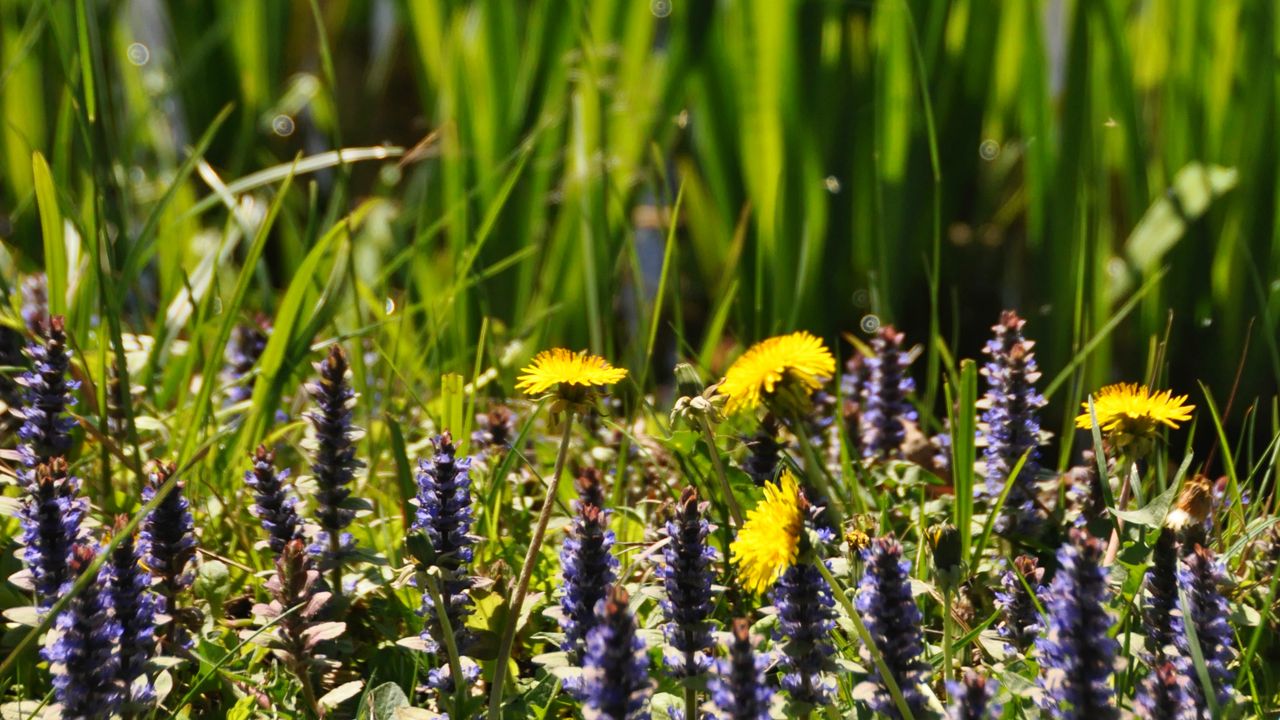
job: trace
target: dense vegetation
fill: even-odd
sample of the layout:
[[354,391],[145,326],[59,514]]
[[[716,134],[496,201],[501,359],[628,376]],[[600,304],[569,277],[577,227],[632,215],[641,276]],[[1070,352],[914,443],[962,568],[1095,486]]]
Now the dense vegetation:
[[1280,445],[1276,124],[1277,9],[1269,2],[756,2],[540,2],[384,0],[66,3],[0,0],[0,482],[1,714],[11,717],[435,717],[804,717],[1274,717],[1280,709],[1276,464]]

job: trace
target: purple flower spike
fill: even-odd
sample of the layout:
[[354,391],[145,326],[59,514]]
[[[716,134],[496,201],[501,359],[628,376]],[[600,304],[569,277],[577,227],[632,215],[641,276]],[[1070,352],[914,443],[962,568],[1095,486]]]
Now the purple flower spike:
[[696,491],[691,487],[685,489],[677,506],[675,517],[668,521],[665,529],[669,542],[663,549],[663,562],[657,572],[666,593],[661,605],[666,622],[663,627],[664,636],[672,652],[663,658],[673,677],[684,678],[700,675],[710,668],[712,643],[710,618],[712,607],[711,585],[712,579],[711,565],[717,558],[717,551],[707,544],[709,525],[703,515],[705,507],[699,503]]
[[1103,542],[1078,529],[1071,529],[1069,541],[1058,551],[1057,558],[1059,567],[1047,592],[1046,607],[1049,618],[1047,634],[1036,641],[1040,658],[1043,709],[1052,717],[1062,720],[1111,720],[1119,717],[1111,681],[1119,643],[1107,633],[1114,622],[1105,607],[1110,600],[1106,571],[1100,563],[1105,550]]
[[597,622],[588,634],[586,650],[584,657],[585,717],[594,720],[648,720],[647,701],[652,687],[648,674],[648,665],[644,642],[638,634],[635,619],[628,606],[630,598],[624,589],[614,586],[597,605]]
[[[895,538],[876,538],[862,556],[866,566],[859,588],[856,604],[877,647],[912,712],[919,715],[927,706],[928,702],[921,689],[928,681],[930,667],[923,654],[922,616],[911,593],[910,580],[910,562],[902,559],[902,547]],[[870,702],[875,711],[896,719],[900,714],[879,672],[870,661],[870,656],[864,648],[864,663],[872,668],[871,681],[876,686]]]
[[25,389],[23,406],[20,411],[23,422],[18,431],[21,442],[19,450],[25,464],[30,468],[56,457],[65,457],[72,447],[70,432],[77,423],[65,413],[76,402],[72,393],[80,386],[78,382],[69,378],[70,360],[68,352],[64,318],[56,316],[35,326],[41,342],[32,344],[28,349],[32,369],[16,380]]
[[[121,629],[113,614],[102,584],[96,580],[87,585],[58,615],[55,624],[57,635],[53,643],[42,650],[42,655],[50,664],[55,695],[62,709],[61,718],[108,718],[122,702],[124,688],[119,678],[120,660],[117,648],[121,635]],[[85,543],[75,545],[70,563],[72,576],[77,576],[91,566],[96,556],[95,550]]]
[[765,680],[765,672],[770,663],[769,655],[757,653],[749,633],[750,627],[746,619],[739,618],[734,621],[727,657],[719,661],[717,673],[710,682],[709,687],[714,704],[726,720],[769,720],[773,690]]
[[19,517],[22,533],[22,557],[31,573],[36,593],[37,607],[46,612],[70,587],[75,578],[71,568],[73,548],[85,538],[80,524],[87,510],[87,502],[79,496],[79,480],[69,474],[66,462],[60,457],[35,467],[26,497],[21,502]]
[[906,397],[916,388],[909,374],[910,355],[903,347],[904,335],[890,326],[883,326],[871,343],[876,355],[865,360],[867,379],[862,388],[862,401],[860,411],[861,444],[863,457],[870,459],[883,459],[901,456],[901,446],[905,436],[904,421],[916,421],[916,410]]

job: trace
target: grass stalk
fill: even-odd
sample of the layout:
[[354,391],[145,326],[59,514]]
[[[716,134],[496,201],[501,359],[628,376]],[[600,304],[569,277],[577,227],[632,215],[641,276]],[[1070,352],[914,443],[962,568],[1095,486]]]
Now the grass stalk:
[[490,696],[488,718],[499,719],[507,668],[512,650],[520,611],[527,593],[533,570],[539,555],[551,513],[555,505],[560,479],[566,461],[575,415],[568,411],[552,475],[550,479],[540,514],[523,563],[517,584],[508,604],[508,619],[505,625],[497,653]]
[[710,457],[730,514],[735,527],[741,527],[744,521],[742,510],[734,496],[723,465],[715,439],[715,435],[708,419],[704,415],[700,420],[700,424]]

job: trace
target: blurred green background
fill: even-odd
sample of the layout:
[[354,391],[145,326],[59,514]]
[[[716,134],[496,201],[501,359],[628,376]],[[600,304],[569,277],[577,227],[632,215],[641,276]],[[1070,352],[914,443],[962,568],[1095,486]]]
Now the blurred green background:
[[[975,357],[1002,308],[1020,308],[1048,376],[1081,361],[1055,398],[1061,407],[1106,381],[1147,377],[1155,341],[1169,334],[1170,385],[1195,397],[1198,378],[1226,397],[1253,326],[1242,386],[1244,399],[1273,393],[1280,379],[1276,338],[1280,265],[1277,213],[1277,6],[1269,0],[888,1],[669,0],[589,1],[239,0],[0,0],[0,229],[5,290],[16,305],[18,277],[44,266],[51,228],[63,235],[57,260],[81,334],[115,298],[126,328],[150,329],[162,342],[209,337],[258,231],[270,230],[239,313],[278,313],[285,287],[298,287],[304,315],[356,335],[394,316],[401,332],[385,354],[429,361],[422,369],[470,372],[481,328],[497,359],[518,338],[520,354],[551,343],[592,348],[661,381],[679,356],[721,369],[726,344],[802,327],[834,339],[892,321],[927,349],[917,375],[953,356]],[[294,159],[303,158],[273,223],[263,221]],[[44,203],[33,152],[49,163]],[[335,158],[335,148],[376,148]]]

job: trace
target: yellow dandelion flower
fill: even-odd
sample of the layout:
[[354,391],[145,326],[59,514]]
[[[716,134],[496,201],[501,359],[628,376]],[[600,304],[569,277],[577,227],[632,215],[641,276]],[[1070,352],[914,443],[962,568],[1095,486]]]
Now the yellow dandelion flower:
[[765,498],[751,511],[731,546],[731,553],[743,585],[749,591],[762,592],[770,587],[785,570],[797,561],[804,522],[804,515],[798,483],[790,471],[784,471],[778,483],[765,483]]
[[770,338],[754,345],[733,363],[717,391],[727,398],[726,409],[729,413],[753,409],[772,399],[784,389],[796,394],[796,398],[805,400],[835,373],[835,359],[819,338],[804,330],[786,335]]
[[577,386],[584,390],[617,383],[627,376],[627,369],[615,368],[604,358],[583,351],[575,353],[561,347],[539,352],[524,369],[515,387],[529,395],[541,395],[553,389],[568,386]]
[[[1154,438],[1162,425],[1176,429],[1179,423],[1189,420],[1194,406],[1185,404],[1187,395],[1173,397],[1169,390],[1152,393],[1147,386],[1134,383],[1120,383],[1104,387],[1094,395],[1093,402],[1100,430],[1122,447],[1138,442],[1148,441]],[[1082,406],[1083,413],[1077,417],[1077,428],[1092,429],[1093,425],[1089,410],[1089,405],[1086,401]]]

